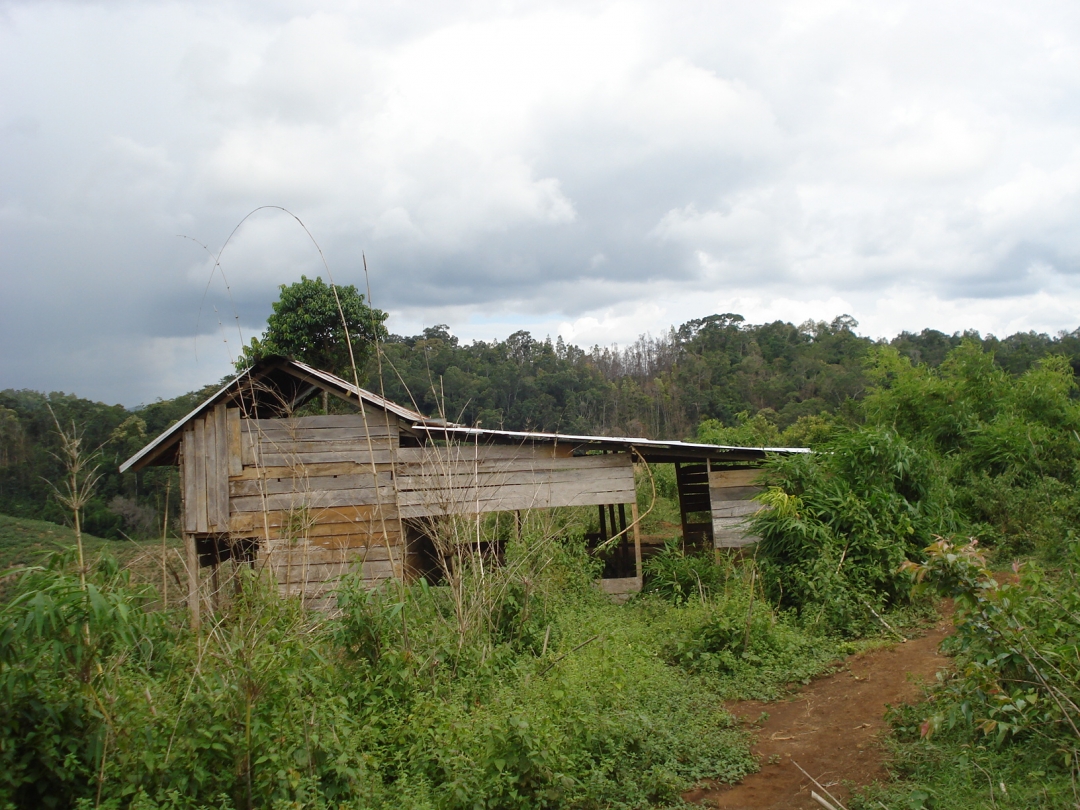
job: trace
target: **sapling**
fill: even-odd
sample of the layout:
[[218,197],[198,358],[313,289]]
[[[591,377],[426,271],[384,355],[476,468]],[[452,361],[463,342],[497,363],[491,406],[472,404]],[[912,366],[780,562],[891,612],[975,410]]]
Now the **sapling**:
[[90,501],[95,487],[101,478],[100,465],[96,463],[97,451],[87,452],[83,447],[83,439],[73,421],[69,432],[62,428],[54,411],[48,405],[60,442],[59,451],[52,454],[66,469],[60,486],[48,481],[58,501],[71,512],[78,556],[78,569],[81,590],[86,591],[86,566],[81,531],[81,512]]

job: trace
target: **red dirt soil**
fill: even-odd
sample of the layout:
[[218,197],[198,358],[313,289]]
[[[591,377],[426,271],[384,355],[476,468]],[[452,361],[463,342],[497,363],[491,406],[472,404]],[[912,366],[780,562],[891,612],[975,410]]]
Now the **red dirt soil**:
[[709,807],[755,810],[821,807],[811,799],[810,790],[823,794],[793,763],[797,763],[842,803],[850,796],[843,782],[865,785],[886,779],[885,753],[878,739],[886,727],[884,720],[886,705],[917,701],[921,695],[920,684],[934,681],[937,671],[948,666],[948,659],[938,653],[938,646],[952,628],[951,619],[940,618],[924,637],[850,657],[843,662],[841,671],[813,682],[788,699],[771,703],[748,701],[730,704],[728,709],[746,724],[755,723],[765,711],[769,718],[759,727],[754,752],[761,760],[761,770],[733,786],[702,786],[683,795],[687,801]]

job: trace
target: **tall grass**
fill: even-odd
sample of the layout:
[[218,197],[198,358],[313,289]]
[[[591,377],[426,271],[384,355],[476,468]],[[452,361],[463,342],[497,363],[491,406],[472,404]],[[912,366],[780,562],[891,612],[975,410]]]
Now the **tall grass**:
[[[713,596],[682,607],[653,595],[615,606],[592,585],[597,570],[579,535],[548,540],[526,525],[522,540],[508,542],[504,568],[464,568],[465,588],[478,588],[481,575],[497,592],[484,620],[462,639],[450,586],[370,589],[354,574],[339,585],[337,615],[312,614],[251,571],[241,576],[241,593],[192,633],[181,611],[149,611],[155,597],[150,586],[136,586],[112,563],[102,560],[87,572],[88,601],[83,599],[71,559],[24,576],[18,597],[3,609],[0,654],[0,800],[15,806],[220,807],[636,807],[673,802],[697,778],[735,780],[756,767],[744,734],[733,727],[722,703],[754,671],[766,692],[822,666],[837,648],[798,636],[766,606],[759,606],[748,645],[743,636],[748,580],[736,573]],[[729,624],[739,628],[730,638],[717,629]]]

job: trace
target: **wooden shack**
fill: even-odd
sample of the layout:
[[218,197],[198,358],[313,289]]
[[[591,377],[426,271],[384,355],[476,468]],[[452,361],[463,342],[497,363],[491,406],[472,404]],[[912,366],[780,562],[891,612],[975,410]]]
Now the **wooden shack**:
[[[301,362],[269,357],[240,375],[121,466],[121,472],[153,465],[178,465],[182,484],[182,518],[188,573],[189,602],[198,621],[200,569],[207,569],[212,583],[223,561],[250,563],[273,573],[283,594],[298,595],[314,605],[324,604],[337,579],[348,568],[358,568],[368,584],[430,573],[433,549],[428,529],[437,517],[589,505],[598,509],[597,545],[613,546],[601,585],[612,594],[640,591],[642,550],[634,471],[635,462],[675,464],[685,540],[693,544],[731,549],[753,541],[741,524],[756,508],[755,468],[770,450],[624,438],[476,429],[432,419]],[[350,404],[351,413],[298,416],[304,404],[325,392]]]

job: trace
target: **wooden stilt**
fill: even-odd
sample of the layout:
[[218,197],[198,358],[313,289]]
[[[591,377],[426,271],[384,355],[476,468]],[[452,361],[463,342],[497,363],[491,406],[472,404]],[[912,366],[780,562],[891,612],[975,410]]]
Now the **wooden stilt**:
[[630,540],[627,534],[627,526],[625,504],[619,503],[617,507],[618,523],[618,528],[622,536],[619,543],[620,571],[624,576],[630,565]]
[[199,577],[199,566],[195,538],[192,533],[184,533],[188,587],[188,604],[190,615],[191,626],[194,631],[198,631],[200,623]]
[[642,576],[642,565],[641,542],[639,527],[639,515],[637,503],[631,503],[631,514],[635,559],[635,575],[638,579],[640,584]]
[[220,565],[220,561],[216,560],[212,567],[211,576],[211,580],[212,594],[209,607],[212,611],[216,611],[221,608],[220,579],[219,575]]

